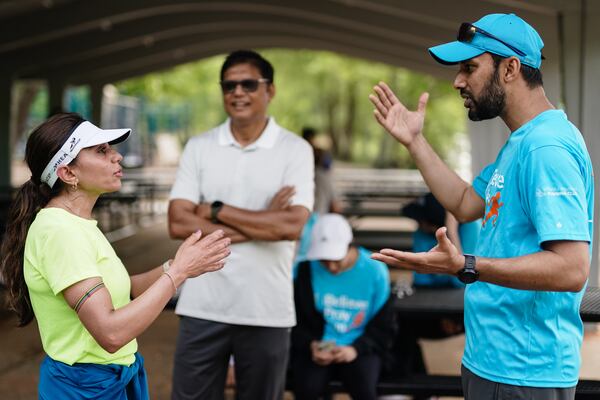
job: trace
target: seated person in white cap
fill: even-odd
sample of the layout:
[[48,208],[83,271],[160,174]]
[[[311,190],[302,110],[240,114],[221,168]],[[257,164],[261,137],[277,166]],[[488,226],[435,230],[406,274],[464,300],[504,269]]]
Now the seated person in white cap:
[[390,282],[388,270],[385,264],[372,260],[368,250],[351,245],[353,237],[350,224],[339,214],[325,214],[318,219],[313,228],[311,242],[306,261],[300,263],[297,269],[294,286],[297,324],[292,333],[292,354],[293,390],[296,398],[306,400],[319,398],[324,392],[329,381],[333,379],[339,379],[353,399],[376,399],[376,386],[381,368],[393,336],[393,314],[390,293]]

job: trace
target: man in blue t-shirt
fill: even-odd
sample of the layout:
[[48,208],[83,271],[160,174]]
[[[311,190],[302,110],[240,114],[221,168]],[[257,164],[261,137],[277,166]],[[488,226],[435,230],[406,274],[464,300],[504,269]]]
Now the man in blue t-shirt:
[[462,222],[484,218],[475,255],[463,255],[452,245],[443,227],[436,232],[437,247],[426,253],[411,253],[385,249],[372,257],[395,266],[427,273],[444,273],[458,276],[467,286],[465,296],[466,345],[462,363],[463,386],[465,399],[509,398],[514,399],[573,399],[580,369],[580,351],[583,330],[579,309],[590,268],[594,185],[591,161],[581,134],[562,111],[555,109],[545,95],[540,69],[543,43],[536,30],[515,14],[490,14],[471,24],[461,24],[457,41],[429,48],[431,55],[441,64],[459,64],[454,86],[465,100],[469,118],[475,121],[500,116],[512,133],[493,163],[486,167],[470,186],[443,163],[424,138],[422,131],[428,94],[422,94],[416,111],[408,111],[384,82],[377,85],[370,100],[376,105],[375,117],[384,128],[407,148],[436,198]]

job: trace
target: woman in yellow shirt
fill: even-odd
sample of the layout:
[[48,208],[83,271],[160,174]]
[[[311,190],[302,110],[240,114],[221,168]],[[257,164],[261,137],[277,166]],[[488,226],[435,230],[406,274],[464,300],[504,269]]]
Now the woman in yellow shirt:
[[203,238],[200,232],[194,233],[181,245],[173,259],[145,273],[129,277],[125,268],[92,218],[92,208],[101,194],[120,190],[122,171],[120,164],[122,156],[110,146],[129,137],[130,129],[103,130],[86,121],[78,114],[56,114],[33,131],[28,140],[25,158],[33,176],[18,190],[9,215],[6,234],[2,244],[2,274],[9,291],[11,305],[17,313],[22,327],[36,317],[44,350],[47,354],[40,371],[39,397],[43,399],[72,398],[119,399],[148,399],[147,386],[142,357],[138,355],[136,337],[150,326],[185,279],[222,268],[229,253],[229,241],[220,230]]

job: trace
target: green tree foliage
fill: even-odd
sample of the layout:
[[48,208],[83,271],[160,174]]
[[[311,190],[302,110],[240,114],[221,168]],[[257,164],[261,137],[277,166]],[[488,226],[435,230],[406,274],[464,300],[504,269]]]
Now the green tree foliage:
[[[430,91],[425,133],[434,148],[444,157],[453,150],[456,135],[465,131],[465,114],[461,100],[449,82],[436,79],[430,76],[380,63],[352,58],[329,52],[279,49],[268,49],[260,52],[275,66],[276,95],[270,107],[270,112],[281,125],[298,133],[305,126],[315,127],[319,132],[330,136],[335,158],[380,167],[395,167],[410,168],[414,166],[406,150],[385,133],[373,118],[373,107],[368,98],[374,85],[381,80],[386,81],[409,108],[414,109],[421,92]],[[224,59],[223,55],[184,65],[165,72],[151,74],[119,83],[117,87],[123,94],[141,97],[149,104],[161,107],[184,105],[191,110],[191,134],[206,130],[222,122],[226,116],[223,110],[221,93],[218,85],[220,68]]]

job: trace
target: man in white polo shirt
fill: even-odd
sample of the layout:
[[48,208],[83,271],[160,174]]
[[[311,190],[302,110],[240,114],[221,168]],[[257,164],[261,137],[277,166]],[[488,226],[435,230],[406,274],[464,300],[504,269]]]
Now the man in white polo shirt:
[[313,156],[310,145],[298,136],[280,127],[267,114],[267,108],[275,93],[272,65],[257,53],[250,51],[235,51],[227,57],[221,69],[221,85],[225,110],[229,117],[223,124],[190,140],[185,147],[170,198],[169,213],[169,228],[172,238],[184,238],[200,228],[205,234],[222,228],[232,240],[231,253],[224,268],[207,279],[190,279],[185,283],[177,304],[176,313],[181,316],[173,376],[173,399],[223,399],[224,384],[230,355],[234,356],[238,399],[279,399],[283,396],[290,330],[295,324],[291,271],[295,241],[299,236],[312,208],[314,187]]

